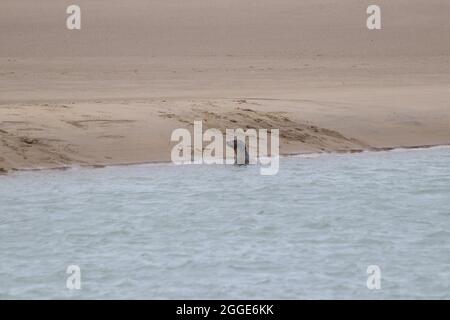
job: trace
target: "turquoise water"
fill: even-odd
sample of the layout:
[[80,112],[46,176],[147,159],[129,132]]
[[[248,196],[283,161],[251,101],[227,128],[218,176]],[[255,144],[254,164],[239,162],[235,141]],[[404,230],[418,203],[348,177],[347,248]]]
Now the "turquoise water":
[[[22,172],[0,178],[0,298],[153,298],[267,299],[352,298],[374,299],[387,298],[450,298],[450,148],[339,155],[282,158],[277,176],[260,176],[258,167],[149,165],[60,171]],[[66,289],[66,267],[77,264],[81,270],[81,290]],[[379,265],[381,272],[381,290],[369,290],[366,285],[367,275],[366,270],[369,265]]]

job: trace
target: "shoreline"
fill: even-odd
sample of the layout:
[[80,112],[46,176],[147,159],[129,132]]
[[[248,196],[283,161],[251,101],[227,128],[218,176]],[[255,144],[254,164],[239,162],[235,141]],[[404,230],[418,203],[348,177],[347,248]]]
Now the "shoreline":
[[[223,132],[227,129],[280,129],[280,155],[292,155],[318,153],[356,153],[366,151],[384,151],[399,148],[418,148],[450,144],[450,111],[447,106],[444,92],[439,96],[442,100],[427,106],[427,113],[422,110],[421,105],[412,107],[406,103],[411,99],[399,99],[396,91],[396,103],[388,102],[391,97],[385,90],[378,109],[371,109],[368,102],[360,100],[361,96],[355,88],[348,88],[342,92],[349,95],[342,102],[337,92],[323,89],[318,92],[323,98],[283,99],[179,99],[112,101],[90,101],[86,102],[27,104],[0,105],[0,171],[4,173],[8,171],[71,167],[75,166],[98,167],[114,165],[170,162],[170,153],[177,142],[171,142],[171,134],[175,129],[184,128],[192,133],[194,121],[202,121],[203,129],[215,128]],[[428,98],[430,94],[426,88],[416,88],[421,100]],[[331,94],[332,100],[324,99],[324,94]],[[380,98],[373,91],[369,98]],[[448,89],[440,86],[439,90]]]
[[[372,149],[371,150],[345,151],[341,152],[339,151],[312,153],[302,153],[280,154],[280,158],[308,158],[326,156],[345,156],[359,154],[390,152],[401,151],[424,151],[432,149],[441,149],[450,148],[450,144],[443,144],[441,145],[431,145],[405,146]],[[13,173],[39,172],[48,171],[65,171],[73,169],[98,169],[116,167],[141,166],[148,165],[168,165],[179,166],[170,161],[151,161],[149,162],[125,163],[113,163],[101,165],[84,165],[76,164],[69,166],[56,167],[38,168],[30,168],[12,169],[8,171],[0,171],[0,176],[9,176]],[[199,164],[203,166],[208,164]],[[193,163],[188,165],[194,165]]]

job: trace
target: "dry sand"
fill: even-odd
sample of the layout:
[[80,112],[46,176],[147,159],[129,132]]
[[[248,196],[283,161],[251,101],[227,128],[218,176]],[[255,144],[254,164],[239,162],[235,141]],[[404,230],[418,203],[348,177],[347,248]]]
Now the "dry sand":
[[446,0],[402,0],[376,1],[382,8],[383,30],[370,32],[365,26],[366,8],[373,1],[355,0],[189,0],[75,1],[82,7],[82,31],[70,31],[65,28],[65,8],[73,2],[54,0],[1,0],[0,10],[0,172],[15,169],[50,168],[77,165],[101,165],[170,160],[170,135],[173,129],[192,126],[193,120],[203,120],[206,127],[225,128],[280,128],[282,154],[309,152],[337,152],[450,144],[450,2]]

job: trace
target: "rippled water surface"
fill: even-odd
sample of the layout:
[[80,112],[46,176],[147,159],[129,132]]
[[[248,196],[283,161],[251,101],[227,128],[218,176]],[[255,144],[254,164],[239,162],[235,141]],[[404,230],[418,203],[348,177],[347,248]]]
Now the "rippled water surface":
[[[450,149],[436,149],[281,159],[279,175],[273,176],[260,176],[258,167],[151,165],[18,173],[0,178],[0,298],[237,298],[288,299],[311,298],[450,298]],[[82,290],[67,290],[67,265],[81,266]],[[381,270],[381,290],[369,290],[366,285],[368,265],[378,265]]]

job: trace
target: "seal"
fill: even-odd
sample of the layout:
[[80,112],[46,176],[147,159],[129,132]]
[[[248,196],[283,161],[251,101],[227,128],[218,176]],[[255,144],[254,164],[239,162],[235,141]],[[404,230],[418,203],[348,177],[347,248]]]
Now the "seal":
[[228,140],[227,145],[233,148],[235,157],[235,165],[248,165],[250,162],[248,149],[246,143],[242,141],[237,139],[237,137],[235,137],[233,141],[229,141]]

